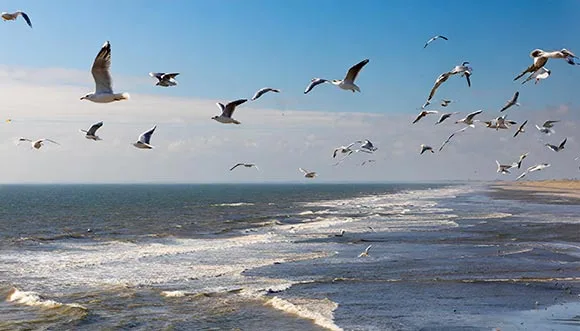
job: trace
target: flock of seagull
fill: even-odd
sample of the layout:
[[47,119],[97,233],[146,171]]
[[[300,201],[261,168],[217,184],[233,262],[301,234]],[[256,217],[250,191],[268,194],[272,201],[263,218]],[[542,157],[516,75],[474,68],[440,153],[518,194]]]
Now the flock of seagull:
[[[111,44],[106,40],[94,60],[91,71],[95,84],[95,91],[86,94],[79,99],[99,103],[108,103],[131,99],[127,92],[114,93],[110,71],[111,61]],[[548,52],[540,49],[535,49],[530,53],[533,63],[513,79],[517,80],[529,74],[522,84],[534,79],[536,84],[550,76],[551,71],[545,67],[549,59],[564,59],[569,65],[580,65],[576,62],[577,56],[566,49]],[[469,62],[465,62],[438,76],[420,112],[412,122],[414,124],[432,114],[440,114],[439,110],[425,110],[431,103],[439,87],[455,74],[465,78],[467,84],[470,88],[473,70]],[[349,68],[343,79],[312,78],[303,94],[309,94],[315,87],[328,83],[346,91],[361,92],[360,88],[355,83],[356,78],[365,65],[369,64],[369,59],[365,59]],[[343,156],[334,165],[338,165],[353,154],[361,152],[371,154],[378,149],[369,139],[357,141],[335,148],[331,157]],[[507,119],[507,112],[514,106],[518,106],[519,93],[517,90],[499,111],[502,115],[489,121],[482,122],[485,126],[496,130],[509,128],[518,123]],[[222,113],[210,118],[222,124],[242,124],[232,117],[237,107],[245,103],[249,99],[238,99],[224,104],[216,103]],[[476,116],[481,114],[483,109],[468,114],[463,118],[455,121],[456,124],[464,124],[464,127],[454,132],[443,142],[437,151],[441,152],[454,136],[465,131],[469,128],[475,128]],[[150,72],[150,77],[157,79],[156,86],[165,87],[173,87],[178,84],[175,79],[180,73]],[[151,139],[156,128],[156,124],[150,129],[143,132],[133,144],[137,149],[152,149]],[[508,164],[502,164],[496,160],[497,172],[503,174],[510,174],[510,169],[520,169],[523,160],[529,153],[521,154],[518,161]],[[20,15],[32,29],[32,24],[28,15],[20,10],[13,13],[2,12],[0,15],[4,21],[15,21]],[[100,121],[90,126],[88,130],[80,129],[87,139],[95,141],[102,140],[96,133],[104,124]],[[59,145],[59,143],[48,138],[32,139],[21,137],[17,142],[30,142],[32,148],[39,149],[47,142]],[[539,132],[548,136],[555,133],[553,126],[559,120],[548,120],[541,126],[535,125]],[[279,89],[264,87],[255,92],[250,100],[254,101],[268,93],[281,93]],[[549,167],[549,163],[541,163],[527,168],[517,179],[521,179],[528,174]],[[566,137],[559,145],[545,144],[546,147],[555,152],[564,150],[567,139]],[[434,124],[440,124],[460,112],[444,112]],[[240,167],[260,169],[253,163],[238,163],[230,168],[230,172]],[[426,48],[436,40],[449,40],[446,36],[436,35],[428,40],[423,47]],[[317,172],[298,168],[305,178],[316,178]],[[427,152],[435,153],[434,148],[425,144],[420,144],[420,154]],[[525,132],[526,119],[517,129],[513,137]],[[454,100],[443,99],[439,102],[441,107],[448,107]],[[376,160],[368,158],[359,165],[363,166]]]

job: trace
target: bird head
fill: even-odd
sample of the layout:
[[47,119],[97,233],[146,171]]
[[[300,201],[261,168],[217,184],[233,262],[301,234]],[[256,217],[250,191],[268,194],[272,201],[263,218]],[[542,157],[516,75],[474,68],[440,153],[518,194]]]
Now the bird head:
[[573,53],[564,48],[560,51],[563,55],[564,55],[568,57],[577,58]]
[[541,56],[544,52],[543,50],[539,49],[534,49],[530,54],[531,57],[534,58]]
[[87,94],[84,96],[79,99],[81,100],[90,99],[91,94],[89,94],[91,93]]

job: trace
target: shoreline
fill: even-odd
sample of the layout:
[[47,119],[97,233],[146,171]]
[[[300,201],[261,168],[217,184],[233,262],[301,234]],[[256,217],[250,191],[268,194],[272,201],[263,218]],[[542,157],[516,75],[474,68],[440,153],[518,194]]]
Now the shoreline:
[[503,182],[491,183],[489,186],[497,192],[508,193],[518,193],[518,195],[525,195],[539,197],[543,196],[550,197],[556,197],[567,198],[577,200],[580,202],[580,180],[543,180],[539,181],[511,182]]

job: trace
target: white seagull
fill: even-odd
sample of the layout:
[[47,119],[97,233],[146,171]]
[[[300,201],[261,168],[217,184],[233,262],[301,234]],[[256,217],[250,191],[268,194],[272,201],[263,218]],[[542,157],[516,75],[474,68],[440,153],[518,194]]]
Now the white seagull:
[[304,92],[304,94],[306,94],[312,90],[312,89],[318,85],[329,82],[328,80],[321,78],[313,78],[309,84],[306,88]]
[[219,116],[214,116],[211,118],[221,123],[228,124],[241,124],[240,122],[232,118],[232,115],[236,107],[246,102],[248,100],[246,99],[241,99],[230,102],[224,106],[222,103],[216,103],[221,110],[222,112],[223,113]]
[[155,147],[151,145],[150,144],[151,137],[154,132],[156,128],[156,125],[149,130],[145,132],[140,135],[137,142],[133,143],[134,146],[141,149],[151,149]]
[[565,147],[566,141],[567,143],[567,138],[565,138],[558,146],[547,143],[544,145],[553,151],[556,152],[558,152],[564,149]]
[[156,86],[168,87],[177,85],[177,80],[176,82],[175,77],[180,74],[178,73],[167,73],[155,72],[151,72],[148,74],[152,77],[157,78],[158,82],[157,80]]
[[475,127],[474,122],[478,121],[473,119],[476,115],[477,115],[483,112],[483,110],[478,110],[467,115],[466,117],[455,122],[456,124],[461,123],[463,123],[469,126],[474,128]]
[[253,101],[257,99],[267,92],[271,92],[280,93],[280,91],[281,90],[268,87],[266,87],[257,91],[251,99]]
[[310,172],[302,168],[299,168],[299,171],[303,173],[305,178],[314,178],[318,175],[317,174],[316,172]]
[[365,149],[372,152],[373,152],[379,149],[378,148],[374,146],[372,142],[369,140],[367,139],[363,141],[359,140],[355,142],[361,144],[360,149]]
[[99,122],[94,124],[90,127],[88,131],[83,129],[80,129],[80,132],[85,133],[85,138],[97,141],[99,140],[103,140],[98,136],[96,135],[96,131],[103,125],[103,121],[101,121]]
[[436,114],[440,112],[436,110],[424,110],[422,111],[421,111],[412,123],[414,124],[420,120],[424,117],[430,114]]
[[427,107],[430,103],[431,100],[435,94],[438,88],[451,77],[452,73],[450,72],[445,72],[438,76],[438,77],[435,82],[435,83],[430,92],[426,102],[422,107],[423,108]]
[[421,155],[426,151],[431,151],[429,152],[434,153],[433,148],[430,146],[424,145],[426,144],[422,144],[420,145],[421,149],[420,154]]
[[257,171],[258,170],[259,170],[258,166],[252,163],[237,163],[237,164],[230,168],[230,172],[231,171],[240,166],[243,166],[247,168],[255,167]]
[[497,169],[497,173],[506,174],[510,174],[509,168],[510,169],[514,167],[514,164],[507,165],[503,165],[497,160],[496,159]]
[[26,141],[31,142],[31,148],[37,149],[37,150],[41,148],[43,146],[44,142],[50,142],[55,144],[60,145],[59,143],[53,140],[45,138],[41,139],[33,140],[26,138],[20,137],[22,138],[19,138],[18,142]]
[[507,102],[500,111],[501,112],[502,112],[515,105],[517,106],[521,106],[520,105],[517,101],[519,96],[519,91],[516,91],[513,97],[509,100]]
[[307,88],[304,93],[308,93],[313,87],[319,84],[326,82],[332,83],[333,85],[337,86],[342,89],[346,90],[350,90],[354,93],[356,91],[360,92],[360,88],[354,83],[360,71],[369,61],[369,59],[365,59],[350,68],[347,73],[343,80],[328,80],[320,78],[316,78],[312,80],[310,84]]
[[523,153],[525,154],[521,154],[519,158],[518,162],[516,162],[517,168],[519,169],[521,168],[521,164],[523,160],[527,157],[528,153]]
[[451,113],[444,113],[440,116],[439,120],[434,124],[439,124],[441,123],[453,115],[460,113],[458,112],[455,112]]
[[455,66],[450,73],[453,75],[458,74],[458,73],[462,75],[459,76],[465,76],[466,80],[468,84],[468,87],[471,87],[470,77],[473,71],[472,67],[468,66],[470,62],[465,61],[459,66]]
[[549,77],[551,73],[552,72],[544,67],[542,67],[530,75],[527,79],[522,82],[522,84],[524,84],[529,81],[533,79],[535,79],[535,84],[536,84],[541,80],[545,79]]
[[350,154],[354,151],[350,148],[357,142],[354,142],[346,146],[341,146],[334,149],[333,154],[333,158],[335,158],[338,152],[342,153],[343,154]]
[[368,246],[364,251],[365,252],[363,252],[358,255],[358,257],[368,257],[369,255],[369,251],[372,246],[372,244]]
[[546,163],[541,163],[543,164],[538,164],[530,167],[525,170],[527,171],[525,171],[516,178],[516,180],[518,180],[526,176],[528,173],[542,170],[546,168],[551,166],[550,164]]
[[549,135],[550,135],[556,132],[554,131],[556,130],[552,129],[555,122],[556,123],[560,121],[558,120],[549,120],[543,123],[542,127],[535,125],[538,130],[542,133]]
[[529,54],[533,59],[533,64],[527,68],[520,74],[514,78],[514,81],[519,79],[527,73],[535,73],[547,63],[548,59],[552,58],[561,59],[565,59],[569,64],[571,59],[577,58],[574,54],[566,49],[563,49],[559,51],[547,52],[540,49],[535,49]]
[[97,103],[109,103],[115,101],[128,100],[130,97],[128,93],[113,93],[112,80],[110,73],[111,57],[111,47],[109,41],[106,41],[95,58],[91,71],[95,82],[95,92],[89,93],[79,99],[82,100],[88,100]]
[[518,128],[513,137],[515,138],[519,133],[524,133],[525,131],[525,125],[527,124],[528,120],[527,120],[523,122]]
[[32,28],[31,20],[27,14],[21,11],[17,11],[13,13],[2,12],[0,15],[2,17],[3,21],[10,21],[15,20],[19,17],[17,16],[22,16],[28,25]]
[[452,137],[454,137],[455,134],[460,133],[468,129],[470,127],[468,126],[465,127],[457,131],[452,133],[442,145],[440,146],[439,150],[441,152],[445,145],[449,143]]
[[424,48],[425,48],[432,42],[440,38],[444,40],[448,40],[449,39],[441,35],[437,35],[431,38],[425,43]]

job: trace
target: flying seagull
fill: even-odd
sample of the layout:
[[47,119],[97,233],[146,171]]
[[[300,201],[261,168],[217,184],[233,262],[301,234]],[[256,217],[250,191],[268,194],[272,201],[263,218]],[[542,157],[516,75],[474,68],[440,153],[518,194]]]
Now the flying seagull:
[[435,114],[439,113],[438,111],[434,110],[424,110],[422,111],[421,111],[412,123],[414,123],[413,124],[417,122],[429,114]]
[[441,102],[440,106],[441,105],[443,107],[447,107],[449,104],[453,102],[453,100],[442,99]]
[[243,166],[247,168],[255,167],[257,171],[258,170],[260,169],[254,164],[252,163],[237,163],[237,164],[230,168],[230,172],[231,171],[240,166]]
[[141,149],[151,149],[155,147],[151,145],[150,144],[151,137],[154,132],[156,128],[156,125],[151,128],[151,129],[147,131],[142,133],[139,137],[137,142],[133,143],[134,146]]
[[516,178],[516,180],[518,180],[526,176],[528,173],[542,170],[546,168],[551,166],[550,164],[546,163],[541,163],[543,164],[538,164],[530,167],[525,170],[527,171],[525,171]]
[[21,15],[29,26],[30,27],[32,28],[31,20],[27,14],[21,11],[17,11],[13,13],[2,12],[0,15],[4,21],[8,21],[15,20],[17,19],[19,15]]
[[500,164],[500,162],[496,160],[497,168],[497,173],[506,174],[510,174],[509,168],[510,170],[514,165],[512,164],[508,165],[504,165]]
[[442,114],[438,121],[434,124],[439,124],[441,123],[450,117],[455,114],[457,114],[460,112],[454,112],[452,113],[446,113]]
[[180,74],[178,73],[167,73],[155,72],[151,72],[148,74],[152,77],[157,78],[158,82],[157,80],[156,86],[168,87],[177,85],[177,81],[175,81],[175,77]]
[[305,178],[314,178],[318,175],[317,174],[316,172],[310,172],[302,168],[299,168],[299,171],[303,173]]
[[424,145],[426,144],[422,144],[420,145],[421,149],[420,154],[421,155],[426,151],[431,151],[429,152],[434,153],[433,148],[430,146]]
[[353,152],[351,148],[355,143],[352,143],[346,146],[341,146],[334,149],[333,154],[333,158],[335,158],[338,152],[343,153],[341,154],[346,154],[346,153],[350,154]]
[[465,76],[468,86],[469,87],[471,87],[470,77],[472,73],[473,69],[469,66],[469,62],[465,61],[459,66],[455,66],[450,73],[453,75],[458,74],[458,73],[462,75],[459,76]]
[[86,130],[80,129],[80,132],[85,133],[85,138],[94,140],[96,141],[101,139],[100,137],[96,135],[96,131],[103,125],[103,121],[101,121],[99,122],[94,124],[90,127],[88,131]]
[[246,102],[248,100],[246,99],[241,99],[230,102],[224,106],[222,103],[216,103],[221,110],[222,112],[223,113],[219,116],[214,116],[211,118],[221,123],[228,124],[232,123],[237,124],[241,124],[240,122],[232,118],[232,115],[236,107]]
[[544,123],[541,128],[537,125],[535,125],[538,130],[542,133],[549,135],[550,135],[556,132],[554,131],[556,130],[552,129],[555,122],[556,123],[560,121],[558,120],[549,120],[545,122]]
[[517,101],[519,96],[519,91],[516,91],[512,98],[509,100],[507,102],[504,106],[500,111],[501,112],[502,112],[515,105],[517,106],[521,106],[520,105]]
[[558,146],[547,143],[544,145],[553,151],[556,152],[558,152],[564,149],[565,147],[566,141],[567,143],[567,138],[565,138]]
[[128,100],[130,97],[128,93],[113,93],[112,80],[110,73],[111,57],[111,47],[109,41],[106,41],[95,58],[91,71],[95,82],[95,92],[89,93],[79,99],[82,100],[88,100],[97,103],[109,103],[115,101]]
[[323,83],[329,82],[328,80],[321,78],[313,78],[310,83],[307,87],[304,92],[304,94],[306,94],[311,91],[314,87]]
[[31,147],[38,150],[39,149],[43,146],[44,142],[50,142],[55,144],[60,145],[59,143],[53,140],[45,138],[41,139],[33,140],[26,138],[21,137],[18,141],[20,142],[24,141],[31,142]]
[[359,140],[355,142],[361,144],[360,149],[364,149],[373,152],[377,150],[378,150],[378,148],[374,146],[372,142],[369,140],[367,139],[363,141]]
[[456,124],[459,123],[463,123],[469,126],[474,127],[475,127],[474,122],[476,121],[478,121],[473,119],[475,116],[483,112],[483,110],[478,110],[467,115],[466,117],[455,122]]
[[317,85],[325,82],[329,82],[338,87],[345,90],[350,90],[354,93],[356,91],[360,92],[360,88],[354,83],[360,71],[369,61],[369,59],[365,59],[351,67],[348,71],[344,79],[342,80],[329,80],[318,78],[313,79],[310,84],[307,88],[304,93],[308,93],[313,87]]
[[527,157],[528,153],[523,153],[525,154],[521,154],[519,158],[518,162],[516,162],[517,168],[519,169],[521,168],[521,164],[523,160]]
[[523,122],[518,128],[513,137],[515,138],[519,133],[523,133],[525,132],[525,128],[524,128],[528,121],[529,120],[527,120]]
[[541,80],[545,79],[549,77],[551,73],[552,72],[544,67],[542,67],[530,75],[527,79],[522,82],[522,84],[524,84],[529,81],[533,79],[535,79],[535,84],[536,84]]
[[449,39],[441,35],[437,35],[431,38],[425,43],[424,48],[425,48],[432,42],[440,38],[446,40],[447,40]]
[[424,108],[429,105],[431,100],[435,94],[438,88],[452,76],[451,72],[445,72],[438,76],[433,87],[430,92],[426,102],[423,106],[422,108]]
[[268,87],[265,87],[257,91],[251,99],[253,101],[257,99],[267,92],[272,92],[279,93],[280,91],[280,90]]
[[565,59],[570,64],[569,58],[577,58],[574,54],[566,49],[563,49],[559,51],[547,52],[540,49],[535,49],[529,54],[533,59],[533,64],[528,67],[524,71],[514,78],[514,81],[519,79],[527,73],[531,73],[532,74],[536,72],[544,66],[550,58],[558,58]]
[[469,126],[467,126],[455,132],[453,132],[441,146],[439,149],[441,152],[445,145],[449,143],[452,137],[454,137],[455,134],[462,132],[469,128]]
[[358,257],[365,257],[369,256],[369,251],[372,246],[372,244],[370,245],[360,254],[359,255]]

